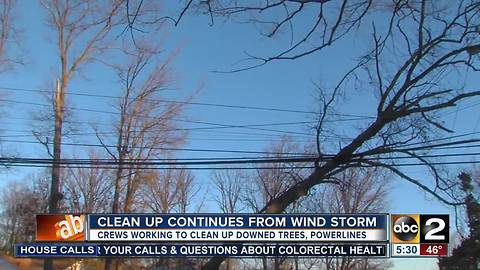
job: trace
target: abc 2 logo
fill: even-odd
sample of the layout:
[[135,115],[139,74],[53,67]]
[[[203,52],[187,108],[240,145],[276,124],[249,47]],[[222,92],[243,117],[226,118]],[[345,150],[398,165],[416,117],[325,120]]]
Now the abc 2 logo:
[[426,215],[413,214],[409,215],[391,215],[392,243],[404,243],[408,244],[431,243],[449,243],[449,215]]

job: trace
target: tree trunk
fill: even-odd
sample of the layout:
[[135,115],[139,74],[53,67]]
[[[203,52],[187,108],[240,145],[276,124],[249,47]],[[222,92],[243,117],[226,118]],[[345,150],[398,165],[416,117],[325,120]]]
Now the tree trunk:
[[[58,79],[56,83],[55,108],[55,126],[54,131],[53,154],[53,159],[51,175],[51,182],[49,202],[49,213],[54,214],[58,213],[58,206],[62,196],[60,192],[60,174],[61,150],[62,132],[64,113],[64,108],[65,92],[63,88],[63,83],[61,88]],[[44,270],[53,270],[53,259],[44,259]]]
[[[114,196],[112,206],[112,213],[118,213],[120,208],[119,203],[119,198],[121,185],[121,181],[123,170],[123,158],[122,154],[121,154],[118,160],[119,160],[118,168],[117,168],[115,177]],[[117,264],[113,264],[113,262],[112,258],[106,258],[105,261],[104,270],[108,270],[117,269],[118,265]]]
[[121,187],[120,187],[122,175],[123,171],[121,167],[122,166],[122,162],[120,158],[119,161],[118,168],[116,171],[115,181],[114,192],[114,196],[112,206],[112,213],[118,213],[119,209],[119,196],[120,192],[119,192]]
[[133,203],[133,199],[134,187],[133,187],[135,179],[134,181],[133,176],[132,169],[130,168],[128,173],[127,184],[127,188],[125,198],[125,203],[123,208],[123,212],[126,213],[130,212],[131,210],[131,204]]
[[56,84],[55,107],[55,127],[54,131],[53,154],[53,161],[51,175],[51,183],[49,203],[49,213],[58,213],[58,205],[61,198],[60,189],[59,191],[60,183],[60,173],[61,151],[62,132],[64,113],[64,89],[61,89],[58,79]]
[[274,262],[274,270],[280,270],[280,266],[281,264],[280,259],[279,257],[275,257]]
[[202,266],[202,268],[203,270],[212,269],[219,269],[219,267],[221,264],[227,257],[219,256],[215,256],[217,257],[212,257],[209,261]]
[[[384,119],[378,118],[372,124],[359,135],[348,145],[341,149],[333,159],[328,161],[322,166],[316,169],[307,177],[302,181],[296,184],[278,197],[273,199],[268,202],[264,209],[260,210],[259,213],[276,214],[282,213],[288,206],[296,201],[303,196],[306,196],[311,188],[325,180],[325,176],[331,172],[341,164],[348,163],[348,160],[352,158],[352,154],[366,141],[377,134],[385,125],[388,121]],[[201,268],[207,270],[217,270],[226,257],[213,257]],[[389,120],[392,121],[396,119],[392,116]]]

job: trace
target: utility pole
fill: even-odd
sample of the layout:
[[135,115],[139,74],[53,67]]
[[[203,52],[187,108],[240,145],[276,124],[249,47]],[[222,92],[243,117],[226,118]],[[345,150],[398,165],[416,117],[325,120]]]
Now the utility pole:
[[58,213],[58,208],[59,202],[63,197],[59,189],[60,185],[60,173],[61,151],[62,129],[63,125],[64,113],[65,109],[64,107],[65,95],[63,87],[60,87],[60,83],[57,78],[56,84],[56,88],[54,105],[55,111],[55,126],[54,131],[53,154],[53,159],[51,175],[51,185],[49,203],[49,213]]
[[[65,96],[65,92],[63,87],[60,87],[60,83],[57,78],[56,84],[56,88],[54,100],[54,118],[55,125],[54,132],[53,153],[53,157],[51,173],[51,183],[49,201],[49,207],[48,209],[50,214],[57,214],[59,209],[59,202],[63,196],[60,190],[60,171],[61,153],[61,149],[62,131],[65,107],[64,108]],[[44,259],[44,270],[53,270],[53,259]]]

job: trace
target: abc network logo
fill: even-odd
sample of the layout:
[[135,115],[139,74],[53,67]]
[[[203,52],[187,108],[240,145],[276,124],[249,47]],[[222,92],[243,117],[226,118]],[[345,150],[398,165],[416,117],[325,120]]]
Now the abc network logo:
[[402,216],[396,220],[394,225],[393,226],[393,232],[398,239],[405,242],[414,240],[418,235],[419,229],[419,227],[417,221],[413,218],[409,216]]
[[392,243],[449,243],[449,215],[392,215],[391,223],[392,229]]

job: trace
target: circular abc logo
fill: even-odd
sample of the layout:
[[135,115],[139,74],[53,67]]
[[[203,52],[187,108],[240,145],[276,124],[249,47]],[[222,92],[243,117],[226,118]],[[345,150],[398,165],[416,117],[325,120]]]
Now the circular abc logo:
[[417,235],[419,231],[419,227],[415,219],[409,216],[403,216],[396,219],[396,220],[393,227],[393,232],[398,239],[402,241],[410,241],[414,239]]

